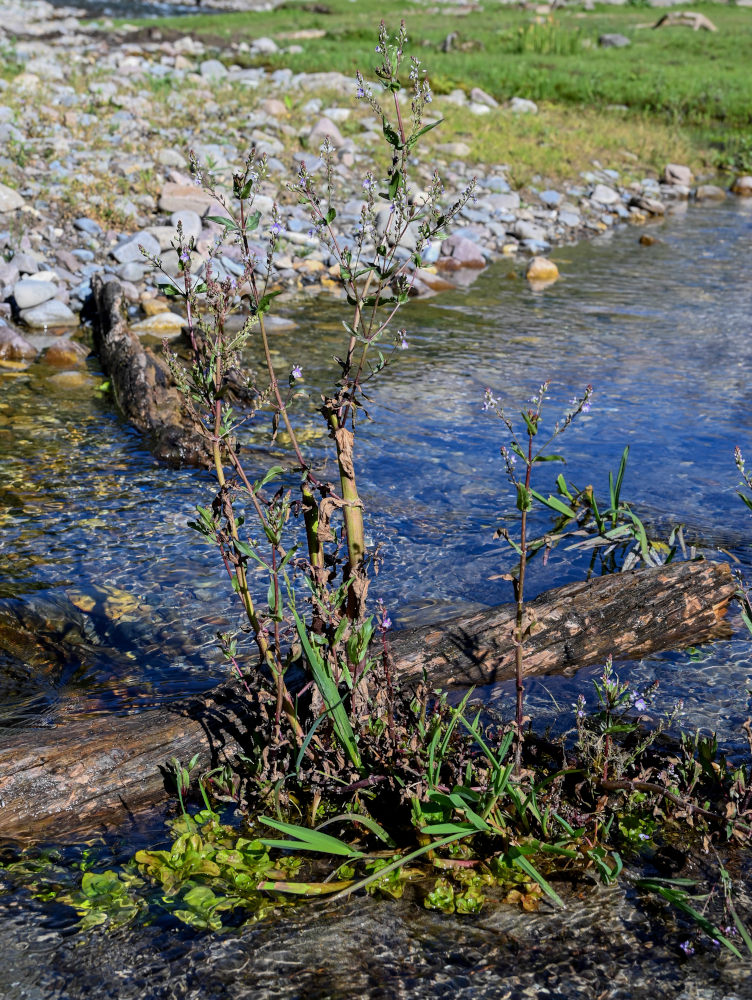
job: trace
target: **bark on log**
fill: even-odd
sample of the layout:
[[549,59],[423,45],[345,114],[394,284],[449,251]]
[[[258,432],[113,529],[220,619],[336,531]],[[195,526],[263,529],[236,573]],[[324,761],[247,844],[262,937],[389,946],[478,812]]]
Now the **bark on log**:
[[192,464],[206,467],[212,463],[207,445],[193,429],[181,396],[174,384],[166,363],[146,346],[131,332],[124,318],[122,288],[115,280],[105,283],[96,275],[92,282],[93,306],[93,334],[94,348],[109,379],[116,403],[125,418],[137,429],[148,436],[151,449],[156,457],[173,465]]
[[[168,760],[175,755],[183,764],[197,753],[202,767],[215,766],[243,746],[254,725],[231,686],[221,686],[203,697],[169,710],[150,710],[134,716],[61,720],[55,728],[7,731],[0,741],[0,837],[24,841],[59,840],[121,821],[131,813],[164,799]],[[525,675],[570,672],[605,659],[634,659],[660,650],[681,648],[731,634],[723,619],[737,587],[728,565],[704,562],[676,564],[573,584],[549,591],[530,603],[526,614],[531,633],[525,648]],[[512,678],[514,671],[514,606],[505,605],[471,615],[398,633],[391,642],[394,668],[402,678],[414,682],[425,672],[433,685],[491,684]]]

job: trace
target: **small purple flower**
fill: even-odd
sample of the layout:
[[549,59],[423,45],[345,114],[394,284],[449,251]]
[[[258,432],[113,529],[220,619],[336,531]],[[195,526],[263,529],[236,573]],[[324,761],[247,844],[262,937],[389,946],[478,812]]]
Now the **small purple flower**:
[[640,694],[636,692],[633,692],[630,697],[633,707],[639,712],[647,711],[647,703],[644,697]]
[[356,98],[361,99],[365,97],[365,91],[363,87],[362,86],[358,86],[356,90]]
[[693,946],[689,940],[685,940],[685,941],[681,943],[679,947],[683,951],[685,955],[690,956],[694,954],[695,950]]
[[392,620],[387,613],[383,618],[381,622],[381,628],[385,631],[392,627]]
[[638,839],[645,841],[649,840],[650,838],[649,834],[643,833],[639,833],[638,835]]
[[303,371],[301,365],[294,365],[291,371],[291,378],[295,380],[300,380],[303,376]]
[[582,407],[582,411],[583,413],[587,413],[590,411],[591,405],[589,401],[587,401],[583,403]]
[[400,341],[399,346],[401,350],[405,350],[409,348],[408,342],[406,338],[406,330],[398,330],[398,336],[400,337]]
[[280,221],[275,221],[271,227],[271,232],[273,235],[277,235],[281,232],[282,228]]
[[190,260],[190,251],[184,247],[180,253],[180,260],[184,263],[188,263]]

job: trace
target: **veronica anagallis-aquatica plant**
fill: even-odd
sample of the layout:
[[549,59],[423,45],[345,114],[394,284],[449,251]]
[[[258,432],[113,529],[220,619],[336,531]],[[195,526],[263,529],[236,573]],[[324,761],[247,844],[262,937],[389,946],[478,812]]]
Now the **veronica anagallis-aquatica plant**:
[[[299,405],[305,395],[302,364],[279,371],[266,316],[279,290],[274,287],[275,257],[285,234],[282,212],[275,204],[270,228],[264,233],[254,199],[266,172],[266,159],[253,151],[233,180],[232,201],[193,160],[195,176],[224,209],[210,220],[222,227],[203,272],[194,275],[194,242],[177,229],[178,275],[164,278],[165,292],[184,300],[191,354],[187,364],[164,345],[168,362],[210,456],[218,490],[208,506],[199,506],[193,527],[216,546],[247,620],[240,633],[221,637],[225,655],[250,692],[269,691],[270,738],[278,747],[289,744],[287,763],[302,753],[310,757],[333,733],[343,763],[357,772],[362,767],[357,728],[373,717],[376,694],[385,690],[383,663],[370,642],[387,612],[374,616],[368,606],[369,558],[357,472],[356,437],[373,380],[408,345],[406,330],[396,326],[397,313],[407,301],[426,246],[446,234],[446,227],[472,194],[472,184],[447,208],[442,207],[444,191],[438,175],[422,190],[410,180],[418,141],[440,122],[423,120],[432,92],[418,60],[412,57],[404,86],[406,31],[403,23],[394,38],[381,23],[376,50],[382,61],[376,70],[381,96],[358,74],[356,96],[377,114],[392,160],[382,181],[366,172],[359,223],[352,235],[343,237],[335,226],[335,152],[328,138],[322,143],[323,179],[302,165],[291,191],[309,212],[311,231],[336,261],[349,308],[333,377],[314,403],[333,443],[338,478],[330,483],[314,465],[299,437]],[[276,464],[260,475],[249,473],[238,446],[244,423],[269,418],[272,442],[283,431],[291,453],[285,467]],[[250,381],[240,356],[255,348],[261,353],[263,374]],[[287,673],[292,662],[302,662],[306,676],[303,694],[292,694]],[[239,333],[229,333],[227,320],[243,298],[249,314]],[[232,276],[222,267],[222,250],[233,244],[243,272]],[[242,641],[249,632],[257,646],[259,671],[249,670],[249,653]]]

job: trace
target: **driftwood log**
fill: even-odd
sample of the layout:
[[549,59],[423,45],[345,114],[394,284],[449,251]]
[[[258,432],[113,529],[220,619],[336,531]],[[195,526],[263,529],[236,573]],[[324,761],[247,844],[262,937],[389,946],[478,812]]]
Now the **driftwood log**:
[[[60,718],[54,727],[6,730],[0,739],[0,837],[23,841],[59,840],[126,820],[129,815],[164,799],[169,782],[168,762],[174,755],[184,764],[196,754],[202,767],[216,766],[242,746],[251,721],[245,717],[242,696],[225,684],[192,702],[124,717]],[[526,675],[568,672],[603,661],[609,653],[616,659],[633,659],[661,650],[681,648],[731,634],[723,619],[737,587],[728,565],[694,561],[570,584],[543,594],[527,607],[530,635],[525,651]],[[436,685],[493,684],[514,676],[513,606],[507,605],[396,634],[391,642],[393,666],[402,678],[412,682],[425,675]]]
[[701,29],[716,32],[718,29],[706,16],[700,13],[685,11],[670,11],[661,17],[653,26],[654,30],[661,27],[682,26],[691,27],[695,32]]
[[138,430],[146,435],[151,449],[156,457],[172,465],[210,465],[210,455],[206,445],[193,429],[182,398],[174,384],[170,371],[164,360],[143,344],[129,328],[125,318],[121,285],[115,281],[104,283],[100,276],[95,276],[92,282],[92,316],[94,349],[110,382],[110,387],[117,406],[125,418]]

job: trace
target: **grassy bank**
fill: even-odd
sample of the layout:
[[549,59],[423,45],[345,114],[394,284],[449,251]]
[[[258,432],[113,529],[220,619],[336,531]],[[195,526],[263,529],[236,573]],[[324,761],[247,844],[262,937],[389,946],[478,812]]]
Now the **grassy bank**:
[[[393,24],[406,14],[411,38],[424,48],[436,94],[479,86],[501,102],[516,94],[539,102],[542,114],[536,119],[512,120],[506,114],[471,120],[462,110],[450,115],[441,140],[464,138],[471,147],[473,160],[513,160],[522,182],[537,173],[553,179],[567,176],[596,159],[639,161],[641,166],[659,166],[667,157],[689,161],[696,169],[747,167],[752,151],[752,97],[747,69],[752,62],[752,12],[740,7],[709,4],[692,7],[710,18],[719,31],[695,31],[682,27],[651,29],[663,12],[646,7],[600,8],[592,12],[563,10],[547,16],[485,2],[466,16],[433,7],[367,0],[330,0],[324,6],[290,0],[277,10],[163,19],[161,27],[195,35],[220,47],[269,35],[283,48],[293,43],[303,51],[243,58],[247,64],[309,72],[338,70],[349,75],[373,62],[373,27],[383,17]],[[632,43],[626,48],[600,48],[597,41],[603,33],[623,33]],[[442,42],[450,32],[458,32],[450,51],[442,52]],[[228,61],[238,61],[237,53],[227,53]]]

